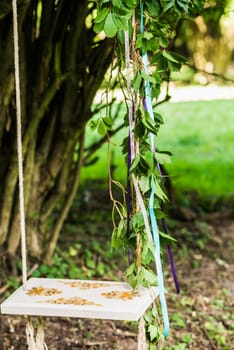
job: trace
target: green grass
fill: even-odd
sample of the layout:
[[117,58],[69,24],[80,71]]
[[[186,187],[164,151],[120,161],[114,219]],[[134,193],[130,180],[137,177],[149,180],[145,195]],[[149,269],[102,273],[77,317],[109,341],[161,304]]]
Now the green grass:
[[172,163],[167,167],[171,176],[177,192],[181,192],[195,190],[201,196],[229,196],[234,194],[234,151],[233,144],[234,134],[233,111],[233,100],[215,100],[213,101],[207,101],[187,102],[163,105],[160,109],[164,116],[165,125],[160,130],[158,141],[158,147],[173,152]]
[[[234,192],[234,149],[233,145],[234,133],[233,110],[233,100],[214,100],[212,101],[202,101],[174,103],[168,103],[161,106],[158,109],[162,114],[164,118],[164,124],[161,128],[157,140],[157,147],[161,150],[167,150],[172,152],[172,162],[167,167],[177,194],[181,194],[188,191],[196,191],[200,197],[208,197],[212,198],[233,196]],[[82,179],[107,179],[107,167],[106,146],[103,146],[97,153],[99,160],[94,165],[84,169]],[[126,177],[126,169],[124,157],[121,154],[121,149],[120,145],[123,134],[126,134],[126,130],[121,132],[112,140],[118,147],[112,146],[112,162],[115,168],[115,177],[123,181]],[[89,142],[98,135],[91,135],[88,130],[88,138]],[[124,114],[124,110],[121,109],[118,117],[121,118]]]

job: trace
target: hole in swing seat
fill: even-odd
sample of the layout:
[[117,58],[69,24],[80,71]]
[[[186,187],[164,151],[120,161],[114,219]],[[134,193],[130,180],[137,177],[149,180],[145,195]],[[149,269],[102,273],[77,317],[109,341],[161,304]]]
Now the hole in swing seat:
[[27,282],[26,291],[22,286],[15,291],[12,295],[1,304],[1,314],[41,316],[70,317],[85,318],[104,319],[121,320],[138,321],[158,295],[158,291],[156,287],[152,287],[149,289],[142,287],[136,290],[132,289],[129,284],[123,282],[107,281],[96,281],[61,279],[39,278],[30,278]]

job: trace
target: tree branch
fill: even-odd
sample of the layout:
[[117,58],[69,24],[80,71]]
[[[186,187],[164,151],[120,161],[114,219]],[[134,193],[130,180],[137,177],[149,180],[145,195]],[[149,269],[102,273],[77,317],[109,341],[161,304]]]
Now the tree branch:
[[220,79],[227,82],[234,83],[234,79],[229,78],[224,76],[224,75],[217,73],[213,72],[209,72],[205,70],[201,69],[200,69],[194,65],[188,64],[186,64],[186,66],[194,70],[194,72],[199,73],[204,73],[205,75],[212,76],[216,78]]
[[79,185],[81,169],[83,163],[84,143],[84,132],[82,132],[80,137],[79,144],[80,145],[79,152],[79,156],[76,168],[76,171],[72,188],[65,204],[59,216],[59,218],[56,224],[51,238],[49,243],[47,252],[45,260],[48,264],[51,263],[51,259],[58,240],[61,229],[69,211],[75,197]]

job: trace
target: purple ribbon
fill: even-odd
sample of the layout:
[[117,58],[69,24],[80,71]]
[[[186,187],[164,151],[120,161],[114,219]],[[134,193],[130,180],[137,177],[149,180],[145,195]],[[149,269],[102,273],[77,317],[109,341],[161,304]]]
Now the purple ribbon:
[[[170,245],[168,243],[167,248],[168,254],[170,262],[171,269],[173,277],[175,287],[178,294],[180,293],[180,288],[178,280],[175,266],[173,256],[172,250]],[[162,226],[165,233],[169,233],[168,230],[165,218],[162,218],[161,223],[162,221]],[[159,162],[157,162],[157,166],[161,179],[163,175],[162,173],[161,166]],[[147,104],[145,98],[143,100],[143,106],[146,111],[147,111]],[[157,150],[155,146],[154,147],[153,152],[156,152]],[[161,205],[161,209],[163,212],[163,202]]]

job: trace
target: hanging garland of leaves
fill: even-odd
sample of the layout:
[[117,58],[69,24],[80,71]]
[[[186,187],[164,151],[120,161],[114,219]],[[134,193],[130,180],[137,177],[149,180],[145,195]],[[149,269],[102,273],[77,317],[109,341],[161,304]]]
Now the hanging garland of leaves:
[[[126,156],[128,167],[127,189],[112,179],[110,174],[110,187],[114,184],[120,188],[123,194],[123,202],[114,199],[111,188],[110,192],[113,203],[113,211],[112,215],[114,227],[112,237],[112,248],[118,248],[123,247],[126,251],[131,252],[130,263],[125,273],[129,283],[135,288],[140,285],[148,287],[158,285],[164,328],[164,337],[168,334],[169,325],[164,294],[160,257],[160,237],[163,243],[167,244],[174,240],[163,227],[159,227],[157,221],[163,218],[162,203],[168,199],[163,187],[163,178],[160,166],[170,161],[170,153],[158,151],[155,145],[155,140],[164,119],[153,107],[153,102],[157,102],[162,90],[162,83],[170,81],[171,72],[180,70],[186,59],[171,49],[171,44],[175,37],[178,23],[185,18],[193,18],[202,12],[204,0],[106,0],[97,0],[97,12],[94,29],[99,35],[102,31],[107,37],[116,38],[116,56],[119,68],[119,79],[124,95],[128,110],[128,118],[125,122],[129,130],[129,136],[122,143],[122,153]],[[145,315],[146,331],[149,349],[153,349],[156,343],[159,349],[163,340],[162,327],[155,304]],[[92,123],[92,128],[108,134],[112,127],[113,120],[107,116]],[[157,279],[154,269],[156,263]]]

